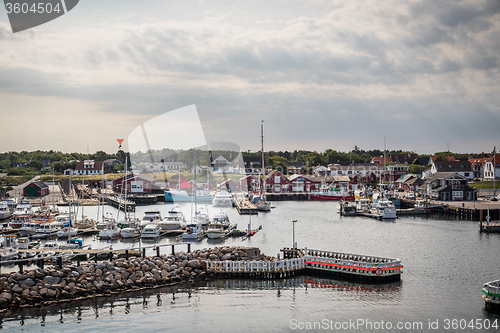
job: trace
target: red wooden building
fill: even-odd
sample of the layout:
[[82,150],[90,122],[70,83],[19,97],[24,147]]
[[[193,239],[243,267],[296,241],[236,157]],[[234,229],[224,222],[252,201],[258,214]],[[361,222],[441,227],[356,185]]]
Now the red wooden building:
[[247,175],[247,176],[240,178],[240,187],[241,191],[254,192],[259,192],[261,187],[261,180],[260,178],[253,175]]
[[291,186],[292,182],[285,176],[279,171],[273,170],[267,175],[265,180],[266,192],[274,193],[278,193],[291,192],[292,188]]
[[33,182],[32,182],[25,187],[24,186],[23,192],[23,196],[28,197],[40,197],[49,194],[49,187],[44,182],[37,181]]
[[127,176],[123,176],[113,181],[112,189],[116,192],[122,193],[122,186],[126,186],[127,193],[151,193],[154,182],[154,179],[141,175],[129,174]]

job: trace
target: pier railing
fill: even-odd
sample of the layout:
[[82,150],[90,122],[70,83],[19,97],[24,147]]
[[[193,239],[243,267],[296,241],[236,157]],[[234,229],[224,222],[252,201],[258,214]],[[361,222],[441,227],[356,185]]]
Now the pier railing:
[[304,258],[295,258],[293,259],[289,259],[270,261],[265,261],[261,260],[257,261],[206,261],[207,269],[212,269],[215,273],[232,274],[237,274],[268,273],[272,274],[293,272],[301,270],[306,267]]
[[402,272],[402,267],[400,259],[394,259],[347,253],[312,250],[304,248],[304,258],[308,269],[321,270],[352,275],[357,275],[371,277],[380,277],[399,276]]

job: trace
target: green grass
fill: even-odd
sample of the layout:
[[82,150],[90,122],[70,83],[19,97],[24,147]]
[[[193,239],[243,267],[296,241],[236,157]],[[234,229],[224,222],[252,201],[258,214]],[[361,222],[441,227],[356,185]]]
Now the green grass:
[[[469,186],[474,188],[477,189],[493,189],[493,181],[479,181],[481,182],[469,183]],[[500,189],[500,181],[496,181],[495,184],[496,189]]]

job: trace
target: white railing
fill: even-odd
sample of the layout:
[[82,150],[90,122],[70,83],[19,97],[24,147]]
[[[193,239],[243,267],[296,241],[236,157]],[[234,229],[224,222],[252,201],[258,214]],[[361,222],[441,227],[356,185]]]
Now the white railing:
[[336,272],[359,275],[372,276],[387,276],[398,275],[402,273],[402,268],[401,261],[397,259],[393,259],[378,257],[345,253],[325,251],[311,250],[304,248],[304,257],[309,268],[336,271]]
[[304,258],[296,258],[294,259],[290,259],[271,261],[206,261],[207,269],[211,269],[217,273],[270,273],[287,272],[305,269],[305,262]]

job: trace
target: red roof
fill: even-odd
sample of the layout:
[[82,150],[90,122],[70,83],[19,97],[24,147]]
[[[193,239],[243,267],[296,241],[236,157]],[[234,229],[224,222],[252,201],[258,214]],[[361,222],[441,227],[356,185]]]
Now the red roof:
[[373,157],[371,161],[372,163],[379,164],[384,164],[389,162],[390,160],[390,158],[389,157],[385,157],[381,156],[382,157]]
[[[453,156],[443,156],[449,161],[455,161],[455,157]],[[438,156],[433,156],[431,157],[432,161],[436,161],[435,160],[437,157]]]

